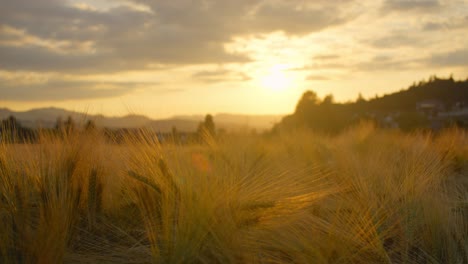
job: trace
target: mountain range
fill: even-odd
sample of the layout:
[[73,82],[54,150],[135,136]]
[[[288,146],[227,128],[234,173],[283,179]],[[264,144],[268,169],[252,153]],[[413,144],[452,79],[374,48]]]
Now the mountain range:
[[[146,116],[133,114],[121,117],[110,117],[102,115],[91,115],[53,107],[48,108],[42,108],[25,111],[15,111],[5,108],[0,108],[0,119],[5,119],[12,115],[20,122],[22,126],[32,128],[38,127],[51,128],[55,126],[58,119],[66,120],[69,116],[78,123],[83,124],[89,120],[93,120],[97,126],[114,129],[121,128],[150,128],[156,131],[165,132],[170,132],[174,126],[178,131],[189,132],[196,131],[198,124],[204,120],[204,115],[197,115],[175,116],[171,118],[163,119],[152,119]],[[251,115],[229,114],[217,114],[213,116],[216,127],[229,131],[254,129],[258,131],[264,131],[272,128],[274,124],[280,121],[282,117],[281,115]]]

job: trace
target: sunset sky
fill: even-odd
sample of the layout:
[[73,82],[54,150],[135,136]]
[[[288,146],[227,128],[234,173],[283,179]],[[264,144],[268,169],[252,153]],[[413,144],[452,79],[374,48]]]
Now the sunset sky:
[[281,114],[291,113],[304,90],[312,89],[322,96],[332,93],[337,101],[355,100],[359,93],[368,98],[402,89],[433,74],[444,78],[453,73],[454,79],[466,79],[468,75],[468,0],[196,0],[0,0],[0,106],[18,110],[52,106],[107,115],[144,114],[154,118],[161,118],[182,114],[226,113]]

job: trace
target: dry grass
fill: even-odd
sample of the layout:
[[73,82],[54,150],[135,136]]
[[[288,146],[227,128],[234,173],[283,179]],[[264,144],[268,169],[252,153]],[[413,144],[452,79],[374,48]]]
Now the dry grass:
[[468,135],[463,130],[450,130],[438,135],[423,133],[404,134],[399,132],[378,130],[367,123],[334,137],[298,131],[272,137],[234,136],[217,141],[207,138],[207,144],[185,146],[161,145],[142,134],[128,139],[124,145],[106,144],[99,134],[70,134],[63,138],[43,134],[39,143],[22,145],[0,144],[0,263],[317,263],[468,263]]

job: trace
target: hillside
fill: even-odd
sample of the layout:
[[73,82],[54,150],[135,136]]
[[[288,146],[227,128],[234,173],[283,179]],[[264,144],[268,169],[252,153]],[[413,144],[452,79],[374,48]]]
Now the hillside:
[[405,129],[442,127],[454,123],[465,127],[468,122],[467,110],[468,104],[468,79],[463,81],[456,81],[451,78],[443,79],[432,77],[427,81],[422,81],[403,90],[368,100],[361,98],[354,102],[344,103],[335,103],[331,95],[321,99],[312,91],[305,92],[299,101],[293,114],[284,117],[280,123],[275,126],[275,130],[287,130],[300,127],[305,127],[324,132],[338,132],[363,119],[372,119],[383,126],[398,127]]
[[411,111],[415,109],[417,103],[424,101],[438,101],[444,105],[444,107],[449,108],[458,102],[464,102],[468,103],[468,79],[464,81],[456,81],[451,78],[447,79],[440,79],[436,77],[432,77],[427,83],[423,81],[412,85],[407,89],[370,100],[362,108],[373,111],[381,111],[385,112],[392,111]]

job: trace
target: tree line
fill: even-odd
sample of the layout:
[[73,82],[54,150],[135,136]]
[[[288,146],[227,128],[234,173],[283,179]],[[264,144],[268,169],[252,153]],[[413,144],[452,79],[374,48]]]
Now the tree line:
[[[10,116],[0,122],[0,139],[2,142],[17,143],[33,143],[37,141],[40,133],[47,133],[61,137],[77,133],[101,133],[109,142],[116,143],[122,143],[129,136],[140,134],[141,129],[132,129],[122,128],[118,129],[98,128],[96,124],[93,120],[88,120],[82,125],[79,124],[70,116],[63,120],[60,116],[57,120],[53,128],[31,128],[23,126],[19,120],[14,116]],[[193,142],[202,143],[216,138],[218,134],[216,128],[212,115],[208,114],[203,121],[199,123],[197,130],[194,132],[179,132],[176,127],[173,127],[171,133],[164,133],[154,132],[160,142],[185,143]]]
[[[272,131],[287,130],[302,128],[306,128],[325,133],[336,133],[362,120],[370,120],[378,124],[385,125],[390,122],[404,130],[429,127],[436,121],[431,117],[417,110],[418,103],[428,101],[437,102],[447,111],[456,106],[461,105],[468,106],[468,79],[463,81],[455,81],[452,77],[445,79],[432,76],[426,81],[424,80],[413,84],[407,89],[398,92],[367,100],[360,94],[354,102],[336,103],[332,95],[328,95],[321,99],[315,92],[310,90],[305,92],[297,103],[294,113],[283,118],[281,122],[274,127]],[[461,119],[453,120],[447,119],[441,121],[443,126],[453,124],[464,127],[468,126],[466,116]]]

